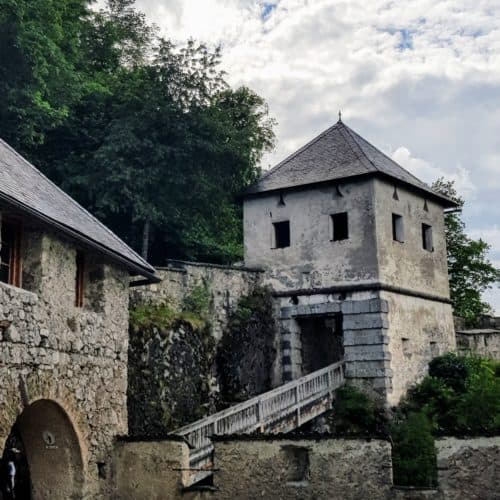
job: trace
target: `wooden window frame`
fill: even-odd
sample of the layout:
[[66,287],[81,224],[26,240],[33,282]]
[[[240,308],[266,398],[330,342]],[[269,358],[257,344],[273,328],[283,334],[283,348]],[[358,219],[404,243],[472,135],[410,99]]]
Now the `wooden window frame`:
[[80,308],[84,307],[85,299],[84,301],[85,293],[85,256],[83,252],[77,251],[75,260],[76,264],[75,281],[75,306]]
[[12,229],[12,239],[9,243],[10,249],[8,267],[8,275],[7,284],[17,287],[21,287],[22,281],[22,265],[21,252],[22,230],[21,224],[18,220],[9,218],[3,218],[1,221],[1,228],[4,229],[6,225],[10,226]]

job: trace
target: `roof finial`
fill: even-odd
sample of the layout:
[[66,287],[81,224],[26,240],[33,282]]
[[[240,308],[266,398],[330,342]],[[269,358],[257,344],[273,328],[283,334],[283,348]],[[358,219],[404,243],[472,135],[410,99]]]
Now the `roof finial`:
[[338,117],[338,122],[342,122],[342,114],[341,110],[339,110],[338,115],[339,119]]

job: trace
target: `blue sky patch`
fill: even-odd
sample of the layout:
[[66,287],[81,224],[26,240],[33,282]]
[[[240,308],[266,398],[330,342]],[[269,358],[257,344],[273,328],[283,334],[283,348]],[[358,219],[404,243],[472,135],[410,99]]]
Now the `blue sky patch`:
[[413,37],[412,32],[406,29],[402,29],[398,30],[401,36],[401,40],[399,44],[398,43],[398,47],[401,51],[406,50],[412,50],[413,48]]
[[266,2],[264,2],[263,5],[261,15],[261,19],[265,21],[269,18],[273,11],[276,9],[277,5],[276,3]]

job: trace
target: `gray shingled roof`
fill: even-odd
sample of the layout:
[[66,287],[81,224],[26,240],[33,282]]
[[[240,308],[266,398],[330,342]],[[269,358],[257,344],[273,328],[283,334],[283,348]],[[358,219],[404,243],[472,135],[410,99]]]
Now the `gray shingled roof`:
[[9,203],[54,226],[70,235],[118,260],[130,270],[149,278],[154,274],[155,270],[143,259],[111,231],[47,178],[29,162],[0,138],[0,198]]
[[455,202],[436,192],[368,142],[339,120],[336,124],[325,131],[263,175],[258,181],[247,190],[247,194],[254,194],[312,184],[337,180],[360,175],[385,175],[425,192],[441,200],[444,206],[456,206]]

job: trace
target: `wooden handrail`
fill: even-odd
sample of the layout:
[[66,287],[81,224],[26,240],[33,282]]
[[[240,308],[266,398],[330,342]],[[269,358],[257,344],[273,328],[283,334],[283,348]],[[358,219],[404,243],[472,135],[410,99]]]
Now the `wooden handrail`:
[[[177,435],[184,436],[191,445],[190,456],[190,468],[196,473],[192,475],[191,484],[210,474],[210,469],[200,474],[199,470],[210,466],[213,449],[210,438],[214,435],[251,433],[257,431],[263,432],[266,427],[272,429],[272,426],[290,415],[295,415],[295,421],[288,421],[286,428],[288,432],[325,411],[324,401],[327,400],[327,406],[331,406],[334,391],[344,384],[344,362],[338,362],[316,371],[255,397],[180,428],[173,432]],[[308,407],[308,412],[302,415],[301,409]],[[283,432],[283,426],[279,429]]]

